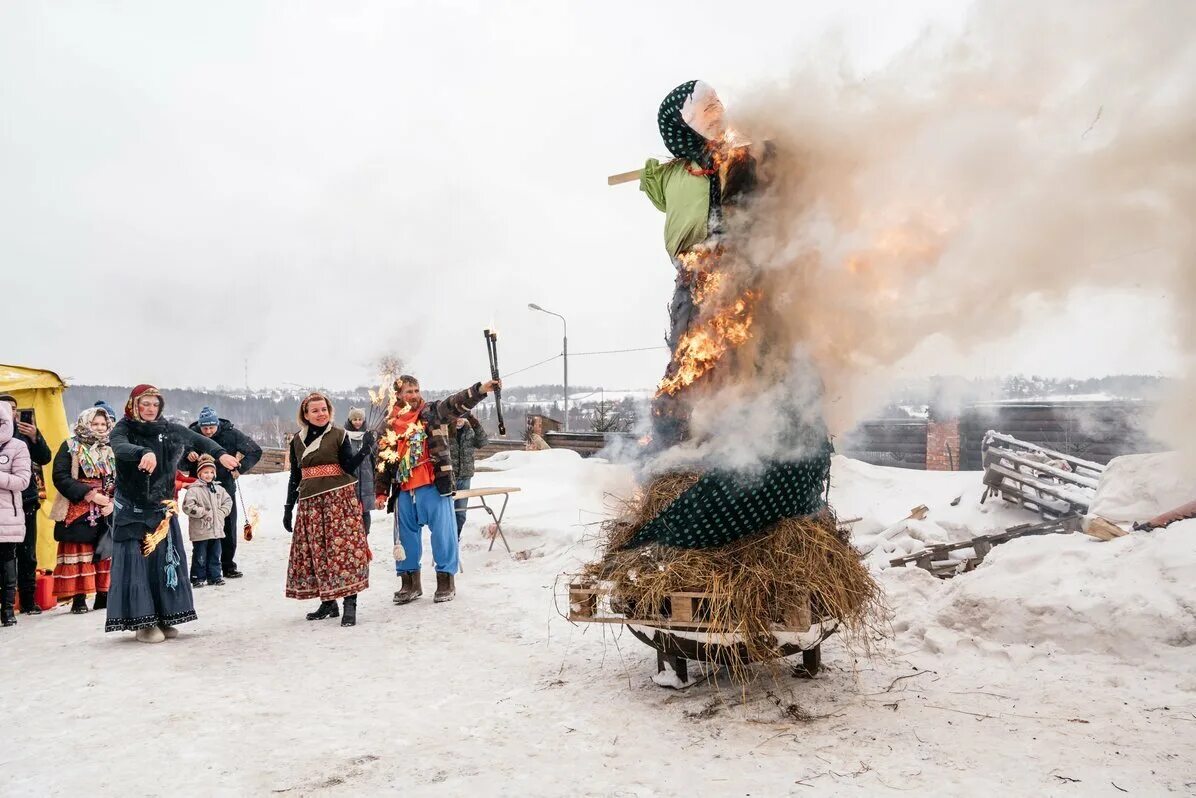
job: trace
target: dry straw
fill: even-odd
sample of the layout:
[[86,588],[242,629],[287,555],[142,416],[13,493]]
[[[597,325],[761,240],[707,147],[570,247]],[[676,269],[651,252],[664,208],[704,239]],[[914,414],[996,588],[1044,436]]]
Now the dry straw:
[[[713,595],[705,619],[709,630],[739,636],[751,662],[775,662],[782,653],[773,627],[810,606],[814,620],[835,619],[850,645],[867,646],[867,631],[876,627],[883,616],[882,594],[829,509],[813,517],[783,519],[763,532],[715,549],[681,549],[654,544],[634,549],[622,548],[635,533],[697,481],[699,474],[682,472],[658,476],[624,504],[621,514],[604,525],[605,557],[584,569],[582,580],[609,584],[612,595],[632,616],[653,615],[647,608],[661,607],[672,593],[690,591]],[[730,665],[732,678],[743,685],[754,676],[748,662]]]

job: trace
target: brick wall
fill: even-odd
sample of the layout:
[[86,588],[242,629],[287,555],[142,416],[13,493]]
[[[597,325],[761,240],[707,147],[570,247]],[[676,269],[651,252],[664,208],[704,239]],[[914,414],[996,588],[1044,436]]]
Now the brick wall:
[[928,421],[926,433],[926,470],[939,471],[960,470],[960,438],[959,421],[957,418],[941,421]]

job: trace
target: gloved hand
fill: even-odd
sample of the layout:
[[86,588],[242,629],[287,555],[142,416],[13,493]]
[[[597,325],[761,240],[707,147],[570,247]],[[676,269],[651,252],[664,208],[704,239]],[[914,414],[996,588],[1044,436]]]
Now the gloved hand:
[[285,530],[289,533],[293,533],[292,524],[292,514],[294,506],[288,503],[284,508],[284,512],[283,525]]
[[367,449],[371,449],[376,441],[376,434],[372,431],[366,431],[363,436],[363,447]]

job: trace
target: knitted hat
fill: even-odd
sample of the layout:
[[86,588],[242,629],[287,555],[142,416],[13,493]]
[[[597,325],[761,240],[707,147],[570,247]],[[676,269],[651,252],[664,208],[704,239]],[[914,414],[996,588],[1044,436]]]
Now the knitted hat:
[[101,399],[94,403],[93,407],[103,410],[114,423],[118,419],[117,415],[114,410],[105,400]]
[[202,427],[215,426],[219,426],[220,420],[216,412],[210,406],[204,406],[201,411],[198,417],[198,426]]
[[198,459],[196,471],[197,476],[206,468],[212,468],[214,471],[216,467],[215,460],[211,455],[203,454]]

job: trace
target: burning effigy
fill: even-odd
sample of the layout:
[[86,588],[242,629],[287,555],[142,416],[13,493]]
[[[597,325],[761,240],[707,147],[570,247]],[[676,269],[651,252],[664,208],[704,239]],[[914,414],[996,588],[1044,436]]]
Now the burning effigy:
[[[652,405],[651,426],[640,451],[641,488],[604,527],[603,558],[587,567],[570,586],[570,619],[622,624],[658,650],[658,683],[688,686],[687,659],[727,665],[736,681],[747,682],[752,662],[774,661],[801,652],[806,673],[817,671],[820,642],[835,631],[857,632],[867,627],[879,606],[879,591],[839,526],[827,499],[832,446],[821,413],[820,383],[813,366],[788,352],[770,351],[767,316],[784,303],[762,303],[764,281],[740,244],[758,210],[752,196],[766,181],[770,147],[755,145],[727,125],[725,110],[714,89],[700,81],[689,81],[673,90],[659,106],[658,125],[671,161],[648,160],[638,175],[641,189],[665,216],[665,244],[676,273],[666,339],[671,355]],[[768,445],[760,445],[758,420],[763,412]]]

